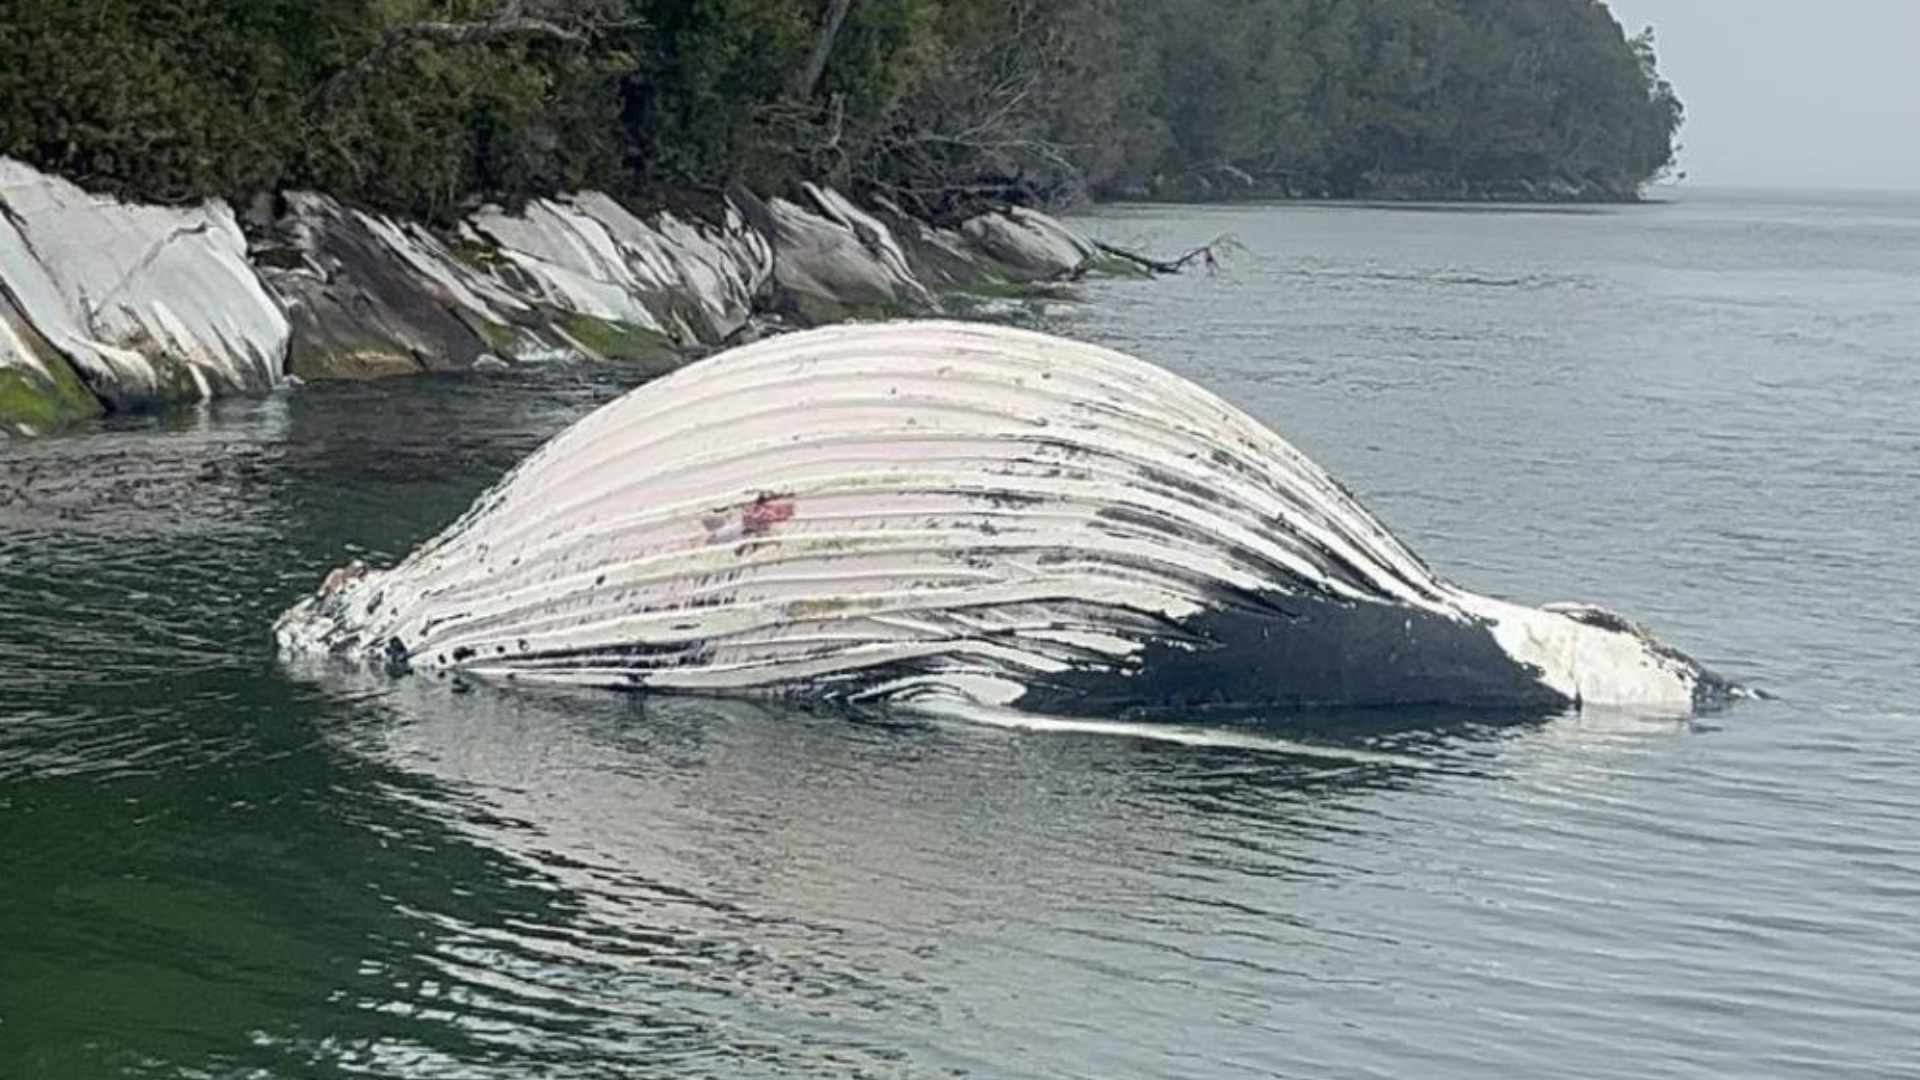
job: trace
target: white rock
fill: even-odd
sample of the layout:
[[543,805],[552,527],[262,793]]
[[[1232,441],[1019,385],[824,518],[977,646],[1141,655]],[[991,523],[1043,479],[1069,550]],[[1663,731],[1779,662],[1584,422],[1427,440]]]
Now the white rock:
[[891,308],[936,309],[937,305],[926,286],[915,277],[899,244],[887,226],[830,189],[806,185],[814,210],[783,199],[768,200],[775,227],[775,277],[781,286],[801,301],[840,307],[873,306]]
[[553,200],[534,200],[517,216],[496,209],[483,210],[470,221],[474,228],[500,245],[500,254],[525,274],[528,291],[550,306],[599,319],[630,324],[664,333],[665,328],[631,287],[636,282],[620,245],[602,222]]
[[835,190],[810,183],[802,186],[829,220],[851,231],[870,252],[891,272],[903,277],[912,278],[913,272],[903,249],[886,224],[857,206]]
[[286,211],[274,225],[274,260],[260,270],[286,309],[295,329],[289,368],[315,376],[356,377],[464,367],[482,353],[502,348],[517,355],[549,347],[520,330],[516,322],[532,318],[532,305],[456,255],[435,233],[421,226],[346,208],[330,197],[305,191],[285,194]]
[[43,381],[53,377],[48,365],[51,358],[43,357],[31,343],[32,329],[7,298],[0,296],[0,370],[19,369]]
[[122,406],[271,388],[281,375],[289,337],[289,324],[247,261],[245,240],[228,205],[215,200],[190,208],[131,205],[93,194],[10,159],[0,159],[0,278],[35,328],[81,370],[99,394]]
[[744,324],[758,294],[772,274],[772,247],[731,209],[721,227],[688,224],[667,213],[648,223],[605,194],[585,191],[567,198],[534,200],[519,215],[488,207],[472,218],[471,227],[499,245],[500,255],[521,272],[514,283],[550,307],[664,333],[683,345],[718,341]]
[[304,372],[348,377],[470,366],[489,352],[523,363],[574,359],[593,354],[567,316],[578,316],[663,336],[681,344],[716,344],[745,325],[772,274],[772,244],[730,207],[719,224],[689,223],[667,213],[645,221],[602,193],[586,192],[530,203],[520,214],[485,208],[448,234],[417,224],[346,209],[330,198],[305,192],[287,195],[288,212],[275,228],[304,265],[264,271],[292,312],[297,329],[294,362]]
[[442,291],[466,311],[499,324],[509,323],[507,313],[528,309],[523,299],[466,265],[432,233],[419,225],[356,211],[354,216],[414,273]]
[[686,289],[685,295],[703,306],[710,324],[702,340],[715,344],[747,326],[757,302],[773,279],[774,251],[768,240],[748,225],[735,206],[729,204],[721,227],[685,222],[667,212],[660,215],[654,225],[675,257],[676,270]]
[[962,232],[989,255],[1020,275],[1038,278],[1050,278],[1072,273],[1099,253],[1090,242],[1048,215],[1028,209],[1015,207],[979,215],[963,223]]
[[69,363],[35,330],[4,290],[0,290],[0,434],[35,435],[62,424],[101,413],[99,401],[86,389]]
[[996,260],[984,257],[978,246],[959,230],[937,226],[910,214],[890,199],[878,196],[873,204],[893,233],[919,280],[932,288],[969,287],[1004,280]]

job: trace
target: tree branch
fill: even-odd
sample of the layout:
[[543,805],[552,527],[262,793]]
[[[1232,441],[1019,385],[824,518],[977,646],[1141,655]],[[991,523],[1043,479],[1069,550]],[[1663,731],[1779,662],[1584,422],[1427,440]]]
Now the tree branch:
[[1159,260],[1146,255],[1096,240],[1092,241],[1093,245],[1103,253],[1132,262],[1154,273],[1165,274],[1178,274],[1190,263],[1197,259],[1201,260],[1211,274],[1218,270],[1218,260],[1215,253],[1215,248],[1229,248],[1237,245],[1230,237],[1222,236],[1171,261]]

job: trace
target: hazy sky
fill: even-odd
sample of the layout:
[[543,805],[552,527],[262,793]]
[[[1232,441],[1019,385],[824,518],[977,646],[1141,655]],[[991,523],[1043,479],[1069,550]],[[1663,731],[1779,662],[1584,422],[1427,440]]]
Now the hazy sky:
[[1606,0],[1629,34],[1653,24],[1662,68],[1688,109],[1680,166],[1694,184],[1859,187],[1920,189],[1920,0]]

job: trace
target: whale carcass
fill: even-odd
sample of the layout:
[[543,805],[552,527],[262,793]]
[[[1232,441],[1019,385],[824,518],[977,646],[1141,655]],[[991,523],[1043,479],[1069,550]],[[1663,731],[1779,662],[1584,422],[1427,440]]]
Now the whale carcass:
[[1614,704],[1684,711],[1725,697],[1730,686],[1618,615],[1583,605],[1531,608],[1468,592],[1439,579],[1332,478],[1271,430],[1192,382],[1114,351],[1010,327],[921,322],[839,326],[738,347],[644,386],[584,418],[526,459],[453,525],[389,570],[343,567],[281,618],[275,631],[282,653],[340,658],[393,671],[465,673],[476,678],[652,690],[902,703],[959,701],[1064,714],[1233,706]]

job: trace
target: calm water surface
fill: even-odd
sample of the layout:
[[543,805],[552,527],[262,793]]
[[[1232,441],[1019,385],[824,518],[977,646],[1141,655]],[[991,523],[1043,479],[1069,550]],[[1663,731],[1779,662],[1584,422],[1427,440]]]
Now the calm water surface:
[[1920,554],[1920,201],[1694,193],[1674,204],[1573,213],[1303,206],[1111,208],[1086,221],[1107,238],[1172,251],[1229,233],[1245,246],[1216,277],[1102,284],[1024,317],[1159,360],[1270,421],[1330,468],[1443,572],[1480,589],[1531,601],[1584,598],[1623,610],[1780,699],[1692,722],[1429,713],[1260,718],[1218,745],[785,712],[756,705],[297,680],[275,669],[266,630],[273,616],[349,552],[390,559],[440,528],[521,454],[622,387],[619,372],[587,369],[306,390],[0,448],[0,1077],[625,1077],[634,1076],[1487,1077],[1920,1077]]

